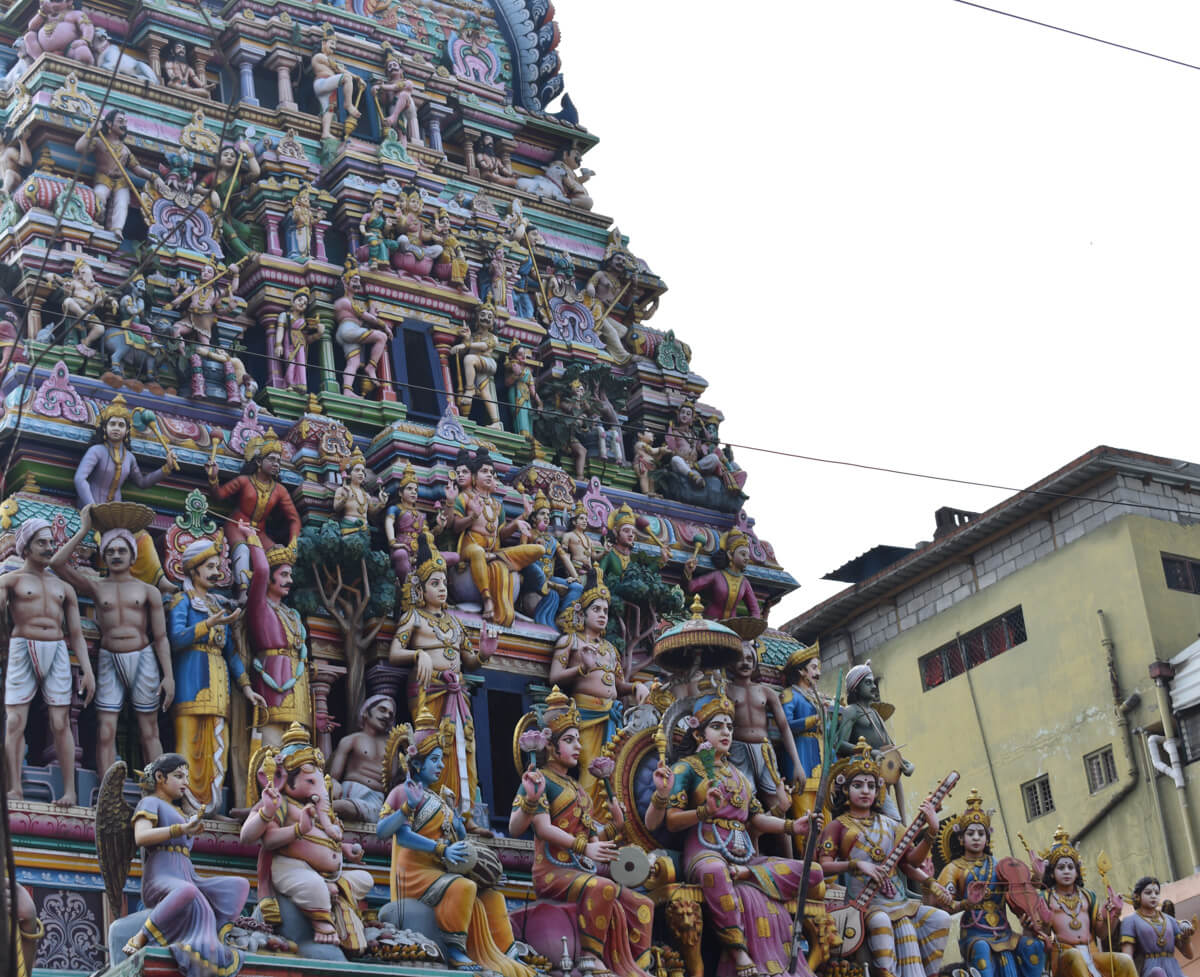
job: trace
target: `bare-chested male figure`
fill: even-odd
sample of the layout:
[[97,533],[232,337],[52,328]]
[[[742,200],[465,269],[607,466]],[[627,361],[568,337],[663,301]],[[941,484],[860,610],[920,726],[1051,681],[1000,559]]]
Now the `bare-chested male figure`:
[[56,549],[49,521],[35,517],[24,522],[16,532],[16,554],[24,559],[22,568],[0,575],[0,622],[6,609],[11,613],[12,630],[9,645],[8,673],[5,677],[6,733],[6,759],[9,777],[8,798],[22,799],[21,772],[29,705],[40,687],[47,707],[55,751],[63,775],[64,793],[53,802],[58,806],[74,806],[77,801],[75,786],[75,744],[69,721],[69,708],[72,696],[71,652],[79,663],[85,707],[95,694],[95,680],[82,631],[76,595],[71,585],[47,572]]
[[735,707],[733,741],[729,756],[730,760],[754,784],[758,794],[766,800],[774,799],[771,809],[783,816],[790,809],[791,797],[782,777],[768,733],[768,724],[772,717],[783,734],[782,741],[795,770],[800,765],[780,698],[774,690],[759,681],[759,658],[755,640],[743,640],[741,657],[728,670],[731,681],[725,690]]
[[92,532],[91,505],[81,511],[81,528],[54,557],[50,567],[79,592],[93,598],[101,640],[98,665],[98,733],[96,759],[97,771],[106,771],[116,759],[115,743],[118,719],[127,695],[131,697],[137,720],[143,759],[146,763],[163,753],[159,736],[157,710],[168,710],[174,698],[174,679],[161,592],[157,588],[134,577],[131,568],[138,549],[135,537],[128,529],[114,528],[101,535],[100,553],[108,572],[106,578],[83,574],[70,565],[70,558],[78,544]]
[[355,75],[344,68],[334,58],[337,36],[332,26],[327,23],[319,51],[311,57],[311,68],[314,76],[313,85],[314,94],[321,106],[322,139],[331,139],[331,129],[336,109],[335,93],[341,92],[343,105],[348,115],[356,120],[362,115],[355,103],[354,95]]
[[373,824],[377,822],[384,799],[383,768],[388,734],[394,723],[396,707],[390,696],[379,694],[365,699],[359,714],[360,731],[343,738],[334,753],[329,769],[330,777],[341,786],[340,797],[332,803],[334,810],[340,817]]

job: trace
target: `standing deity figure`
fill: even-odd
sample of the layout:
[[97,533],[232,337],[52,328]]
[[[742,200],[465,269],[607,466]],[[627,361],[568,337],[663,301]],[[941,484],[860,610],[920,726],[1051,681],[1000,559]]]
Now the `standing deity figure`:
[[529,354],[528,348],[521,345],[518,340],[514,340],[505,367],[507,392],[512,413],[513,431],[532,440],[533,434],[533,409],[541,411],[543,405],[537,390],[532,370],[528,364]]
[[671,457],[671,451],[667,446],[654,446],[654,433],[647,429],[642,429],[637,434],[633,448],[632,466],[638,478],[639,488],[643,495],[656,497],[651,480],[651,474],[661,461]]
[[[394,571],[402,588],[416,559],[419,538],[427,532],[426,515],[416,508],[419,495],[419,481],[411,463],[406,463],[397,487],[385,510],[384,529],[390,552]],[[446,513],[439,505],[433,529],[440,534],[446,524]],[[458,553],[441,553],[449,566],[458,562]]]
[[438,786],[450,790],[459,811],[463,812],[472,831],[490,835],[488,828],[473,824],[473,805],[478,785],[475,730],[462,669],[481,667],[492,655],[496,642],[495,635],[481,632],[478,651],[473,650],[462,624],[447,610],[447,564],[442,555],[432,548],[427,534],[419,537],[417,563],[408,577],[409,606],[398,623],[389,652],[390,664],[409,668],[408,693],[411,714],[418,715],[427,708],[437,722],[450,722],[454,744]]
[[591,761],[600,756],[603,746],[612,740],[622,723],[621,696],[636,693],[643,698],[646,690],[640,683],[630,682],[622,673],[621,656],[613,644],[605,638],[611,594],[595,570],[588,573],[580,599],[568,607],[569,620],[564,622],[564,633],[554,645],[548,681],[553,685],[567,688],[579,712],[579,740],[580,752],[578,778],[581,787],[590,795],[595,808],[600,809],[606,797],[604,785],[588,768]]
[[277,542],[264,531],[269,519],[276,517],[287,526],[286,546],[293,544],[301,532],[301,522],[288,490],[279,480],[282,463],[283,444],[272,434],[250,436],[243,449],[244,464],[240,475],[222,485],[219,481],[218,469],[214,459],[205,465],[205,469],[212,497],[217,500],[233,500],[234,508],[226,526],[226,537],[230,544],[234,584],[239,595],[245,593],[250,581],[249,529],[243,529],[243,523],[253,528],[265,548],[273,548]]
[[[871,747],[876,760],[882,762],[886,756],[890,766],[898,763],[900,771],[906,776],[911,776],[915,767],[909,762],[902,759],[885,725],[885,717],[891,715],[894,707],[880,702],[877,682],[869,660],[851,668],[846,674],[845,687],[845,706],[841,711],[837,734],[838,756],[853,756],[861,739]],[[903,800],[897,784],[881,800],[883,812],[897,821],[903,817]]]
[[705,601],[704,617],[722,619],[737,616],[741,604],[751,617],[761,618],[761,608],[745,571],[751,561],[750,538],[737,528],[725,532],[720,539],[720,549],[713,559],[715,570],[699,577],[694,577],[697,561],[694,555],[684,564],[683,573],[688,594],[702,594]]
[[150,181],[153,177],[152,172],[140,164],[125,142],[128,132],[126,112],[113,108],[100,120],[92,125],[75,143],[75,151],[82,155],[92,154],[95,168],[95,181],[93,188],[96,198],[99,218],[103,220],[107,211],[106,228],[122,240],[133,187],[130,173]]
[[502,428],[498,407],[498,398],[495,380],[497,372],[495,353],[499,340],[494,332],[495,320],[495,307],[488,301],[476,309],[474,329],[464,327],[460,334],[461,342],[451,347],[448,353],[456,358],[462,353],[462,375],[459,385],[459,410],[463,417],[469,417],[475,397],[480,397],[492,428]]
[[199,398],[207,395],[202,361],[206,360],[223,365],[225,376],[225,393],[230,403],[236,404],[252,398],[257,389],[257,384],[247,371],[242,360],[214,343],[214,334],[220,314],[236,313],[235,297],[240,283],[238,262],[226,268],[206,259],[194,284],[181,277],[172,282],[172,290],[177,296],[165,307],[169,309],[181,306],[184,310],[175,327],[175,334],[190,344],[188,359],[191,372],[192,395]]
[[343,279],[343,295],[335,300],[333,307],[336,326],[335,337],[342,350],[345,361],[342,377],[342,394],[352,396],[355,376],[361,370],[364,376],[362,388],[365,395],[381,383],[381,373],[386,376],[385,356],[388,342],[393,336],[392,328],[382,320],[375,301],[363,301],[363,286],[359,267],[355,259],[347,259]]
[[[644,819],[651,832],[665,825],[669,831],[686,832],[682,862],[688,881],[700,884],[709,924],[721,945],[723,962],[717,972],[741,977],[766,973],[808,977],[812,974],[802,954],[789,969],[793,916],[786,905],[797,898],[806,867],[802,861],[757,855],[750,832],[778,834],[790,839],[808,834],[809,818],[786,819],[763,813],[752,784],[731,760],[735,706],[724,694],[700,696],[693,704],[690,752],[671,768],[661,761],[654,773],[654,791]],[[818,886],[823,876],[820,867],[809,867],[809,886]]]
[[572,700],[555,687],[548,697],[540,724],[547,740],[536,765],[525,770],[510,818],[510,836],[518,837],[531,827],[536,841],[532,877],[534,891],[538,898],[571,902],[581,907],[577,917],[581,972],[610,972],[618,977],[650,977],[636,962],[650,948],[654,905],[649,898],[598,874],[598,864],[609,864],[617,858],[616,840],[624,830],[625,813],[615,799],[608,803],[609,821],[601,827],[595,823],[591,798],[571,773],[581,763],[580,712]]
[[570,527],[562,536],[561,543],[566,556],[579,577],[585,574],[592,568],[594,556],[598,549],[587,534],[588,518],[586,508],[578,502],[570,512]]
[[923,904],[909,894],[908,881],[919,885],[941,904],[949,903],[949,895],[922,869],[938,827],[936,812],[928,800],[920,808],[926,824],[919,842],[900,854],[900,860],[888,875],[884,866],[906,832],[904,825],[881,811],[882,777],[868,745],[861,740],[853,756],[838,762],[833,771],[833,821],[824,829],[819,848],[820,863],[826,877],[845,873],[847,902],[855,900],[869,886],[875,888],[863,917],[871,964],[885,977],[931,977],[938,972],[949,932],[950,916],[944,909]]
[[386,492],[381,486],[377,498],[372,498],[363,486],[368,473],[365,459],[360,449],[356,448],[343,465],[343,482],[336,489],[333,502],[333,512],[339,521],[343,535],[367,531],[368,521],[376,516],[386,502]]
[[280,746],[284,732],[295,722],[311,730],[313,725],[313,709],[308,672],[309,661],[306,629],[299,611],[282,603],[291,590],[296,543],[266,550],[253,527],[243,526],[246,531],[251,574],[244,624],[250,659],[251,687],[266,703],[266,717],[255,717],[254,726],[260,730],[263,744],[275,748]]
[[321,129],[322,139],[330,139],[332,126],[337,108],[337,96],[340,91],[343,106],[350,118],[356,120],[362,116],[353,98],[356,76],[344,68],[335,58],[337,35],[333,25],[326,23],[318,52],[312,55],[310,64],[313,75],[313,92],[321,108]]
[[5,193],[11,195],[22,182],[22,168],[33,165],[32,155],[24,135],[15,135],[11,126],[4,126],[0,131],[0,142],[4,147],[0,154],[0,185]]
[[531,527],[522,519],[504,520],[503,503],[492,496],[497,486],[494,466],[486,448],[479,448],[469,459],[468,466],[472,474],[471,487],[458,493],[448,524],[451,531],[460,535],[457,550],[461,560],[468,563],[472,580],[481,597],[481,615],[484,620],[508,627],[515,617],[512,574],[524,569],[544,554],[541,544],[523,542],[512,545],[502,545],[502,541],[517,533],[524,540],[531,536]]
[[950,896],[949,913],[963,912],[959,925],[959,947],[962,958],[982,977],[1042,977],[1045,957],[1042,945],[1033,935],[1015,933],[1008,920],[1006,901],[1009,883],[1000,877],[991,847],[992,830],[989,813],[983,809],[981,796],[972,788],[967,800],[965,811],[944,823],[938,834],[938,850],[945,865],[937,879]]
[[1052,977],[1136,977],[1137,971],[1133,959],[1125,953],[1100,952],[1098,941],[1120,931],[1122,900],[1109,889],[1106,900],[1100,902],[1095,894],[1083,888],[1083,863],[1078,851],[1071,843],[1069,836],[1060,825],[1054,833],[1054,842],[1041,856],[1044,863],[1043,898],[1051,916],[1050,929],[1037,928],[1049,954],[1049,972]]
[[385,797],[383,775],[388,737],[394,725],[396,706],[390,695],[377,694],[368,697],[359,708],[357,719],[358,731],[341,738],[330,763],[329,774],[336,787],[333,809],[340,817],[373,824],[378,821]]
[[243,212],[246,207],[244,190],[261,176],[261,167],[254,148],[247,139],[241,138],[234,144],[225,144],[220,149],[216,169],[204,178],[204,182],[209,188],[209,205],[214,216],[214,223],[221,228],[222,240],[228,256],[240,261],[255,254],[251,247],[252,226],[234,216]]
[[821,666],[819,644],[792,651],[784,666],[783,676],[788,685],[779,695],[787,725],[786,735],[793,741],[795,751],[785,754],[787,760],[783,772],[787,779],[797,785],[799,791],[793,803],[793,812],[800,814],[812,808],[818,783],[808,784],[811,779],[819,776],[821,761],[821,746],[828,717],[828,703],[816,687],[821,675]]
[[182,567],[186,575],[183,592],[174,598],[168,609],[168,633],[173,654],[176,692],[172,711],[176,748],[187,760],[189,768],[188,802],[199,812],[213,812],[220,807],[230,743],[226,726],[230,702],[230,675],[250,704],[265,710],[267,702],[253,689],[240,656],[236,653],[231,625],[242,616],[241,608],[232,608],[214,591],[222,576],[220,546],[216,540],[204,537],[189,544],[182,556]]
[[[385,80],[372,83],[371,90],[380,99],[381,127],[395,129],[402,145],[406,148],[409,142],[415,145],[422,145],[418,120],[418,104],[415,97],[413,82],[404,76],[400,57],[386,48]],[[399,124],[402,117],[405,124]]]
[[534,498],[531,516],[533,533],[530,541],[544,547],[544,553],[524,571],[524,578],[532,584],[533,593],[539,595],[533,615],[535,622],[548,626],[554,626],[561,607],[570,607],[583,594],[584,584],[565,551],[561,546],[551,525],[552,517],[551,505],[540,488]]
[[290,260],[307,261],[313,257],[313,248],[314,236],[320,215],[312,199],[313,188],[311,184],[305,183],[292,199],[290,210],[284,221],[287,244],[286,252]]
[[681,404],[677,410],[676,417],[669,426],[664,441],[671,452],[669,464],[673,471],[688,479],[695,487],[703,487],[706,475],[720,477],[726,490],[733,492],[739,492],[746,479],[746,472],[730,470],[721,452],[704,450],[703,440],[708,434],[702,427],[696,427],[695,407],[690,402]]
[[308,287],[302,287],[292,294],[290,308],[277,314],[272,335],[273,357],[270,362],[271,386],[305,393],[308,389],[307,366],[308,346],[320,338],[325,330],[316,316],[307,314],[311,299]]
[[170,709],[175,685],[162,598],[158,589],[134,576],[133,569],[139,546],[131,529],[113,525],[101,535],[99,551],[108,574],[101,578],[77,571],[70,562],[77,545],[93,533],[92,506],[87,504],[81,512],[80,529],[55,556],[50,567],[79,593],[93,600],[100,637],[98,668],[96,768],[105,771],[116,761],[116,739],[118,720],[127,696],[132,700],[143,757],[155,757],[162,753],[157,712]]
[[479,274],[479,298],[484,302],[491,300],[494,306],[502,308],[507,307],[508,297],[508,265],[504,242],[499,240],[488,254],[488,260],[481,266]]
[[12,621],[4,688],[6,715],[6,757],[9,799],[22,799],[21,770],[25,752],[25,733],[30,704],[40,689],[46,706],[55,753],[62,772],[64,792],[53,804],[63,807],[74,806],[77,799],[75,783],[75,742],[68,715],[73,693],[71,655],[80,668],[84,708],[95,694],[96,684],[81,625],[75,589],[49,572],[56,547],[49,521],[35,517],[24,520],[15,533],[15,554],[24,561],[20,568],[0,575],[0,622],[4,622],[6,610]]
[[[167,448],[165,463],[157,471],[143,473],[131,448],[131,433],[133,413],[120,392],[99,413],[96,431],[73,476],[77,504],[80,509],[96,504],[122,501],[122,488],[128,480],[143,490],[158,484],[162,478],[179,468],[173,450]],[[152,538],[145,530],[137,532],[132,574],[138,579],[155,586],[164,593],[172,593],[177,589],[165,576]]]
[[598,569],[603,573],[604,579],[615,583],[621,579],[630,565],[639,531],[660,547],[660,556],[664,563],[670,559],[670,549],[644,524],[644,520],[636,516],[627,504],[623,504],[618,508],[613,510],[609,515],[607,525],[611,547],[607,549],[598,564]]
[[[754,787],[759,797],[772,813],[783,816],[790,813],[792,798],[780,772],[780,766],[769,736],[769,724],[772,719],[781,732],[784,752],[793,768],[799,765],[795,744],[791,737],[780,696],[772,687],[762,683],[758,645],[754,639],[747,640],[745,636],[758,629],[753,628],[742,633],[742,649],[740,657],[727,670],[730,680],[725,690],[735,707],[733,741],[729,754],[730,760]],[[740,630],[737,626],[744,622],[756,623],[753,618],[725,622],[731,629]]]
[[440,723],[427,709],[418,715],[413,728],[403,727],[397,746],[406,756],[407,778],[390,791],[380,812],[377,835],[381,839],[392,839],[390,878],[391,900],[417,899],[431,907],[447,950],[448,964],[455,969],[476,970],[481,968],[509,977],[534,977],[534,970],[509,956],[517,950],[504,896],[496,887],[482,888],[478,882],[455,869],[470,856],[473,843],[467,841],[467,830],[454,803],[449,803],[438,789],[448,755],[455,750],[455,734],[450,720],[444,717]]
[[168,87],[191,94],[207,97],[211,97],[211,91],[219,83],[209,80],[189,64],[187,46],[181,41],[173,41],[168,47],[163,63],[164,80]]
[[591,210],[594,202],[583,185],[595,174],[591,169],[580,168],[582,151],[577,144],[573,143],[558,152],[557,158],[545,168],[542,175],[517,179],[516,188],[547,199],[569,204],[584,210]]
[[442,246],[442,264],[450,264],[449,279],[451,284],[461,288],[465,286],[469,268],[465,250],[450,220],[448,211],[444,208],[440,208],[435,216],[434,223],[433,240]]
[[311,924],[314,942],[341,946],[345,950],[361,952],[367,946],[358,904],[374,885],[369,871],[345,868],[345,861],[360,862],[363,854],[362,845],[344,841],[344,828],[333,809],[326,782],[323,753],[311,744],[307,730],[295,722],[283,736],[283,746],[276,754],[266,748],[251,758],[254,791],[262,790],[240,831],[241,844],[259,844],[257,891],[260,911],[265,921],[279,923],[280,915],[277,897],[288,898]]
[[1189,959],[1194,958],[1191,945],[1195,920],[1181,922],[1160,908],[1161,884],[1157,877],[1147,876],[1136,881],[1132,890],[1133,913],[1122,920],[1120,932],[1121,948],[1134,958],[1141,977],[1182,977],[1182,969],[1175,955],[1176,948]]
[[[132,813],[132,842],[144,851],[141,881],[141,899],[150,916],[122,949],[129,956],[148,944],[167,946],[182,977],[209,977],[214,974],[235,976],[243,965],[240,952],[225,942],[224,935],[247,902],[249,882],[238,876],[200,878],[196,872],[190,856],[195,837],[203,828],[200,811],[187,816],[182,808],[189,789],[189,768],[186,757],[175,752],[159,755],[141,772],[140,785],[143,796]],[[97,834],[112,834],[129,832],[129,826],[108,826],[99,818]],[[102,794],[116,786],[118,794],[124,781],[112,784],[106,774]]]
[[89,46],[93,39],[95,30],[87,11],[74,9],[73,0],[40,0],[37,13],[30,19],[27,31],[23,39],[25,55],[32,61],[44,53],[58,54],[87,65],[94,64],[94,58]]
[[72,274],[69,279],[59,275],[51,275],[51,283],[63,291],[61,306],[63,314],[73,319],[86,332],[82,340],[76,347],[76,351],[86,358],[96,355],[98,351],[93,344],[104,336],[105,328],[97,313],[106,300],[106,290],[95,280],[91,267],[83,256],[76,258],[72,268]]
[[386,200],[383,192],[380,188],[372,195],[368,208],[359,220],[359,233],[371,267],[378,269],[387,267],[392,253],[400,246],[398,241],[385,237],[386,233],[391,223],[385,213]]

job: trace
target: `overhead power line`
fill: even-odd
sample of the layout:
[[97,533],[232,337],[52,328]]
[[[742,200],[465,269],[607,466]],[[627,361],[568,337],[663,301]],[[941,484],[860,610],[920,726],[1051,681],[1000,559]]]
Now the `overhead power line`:
[[957,3],[1070,35],[1159,60],[1200,71],[1200,66],[1141,49],[1038,20],[1011,12],[994,8],[968,0],[953,0]]

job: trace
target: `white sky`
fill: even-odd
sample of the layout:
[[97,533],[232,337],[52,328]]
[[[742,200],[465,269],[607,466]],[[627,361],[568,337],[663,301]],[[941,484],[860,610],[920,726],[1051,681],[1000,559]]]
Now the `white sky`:
[[[1197,110],[1200,105],[1200,72],[943,0],[837,0],[833,3],[558,0],[566,85],[586,126],[602,140],[585,158],[597,211],[614,217],[632,246],[671,287],[650,325],[675,331],[694,346],[693,368],[711,383],[705,400],[725,411],[724,440],[1024,488],[1099,443],[1191,460],[1198,411],[1195,288],[1200,260]],[[776,626],[842,588],[819,577],[877,543],[908,545],[933,536],[933,510],[943,505],[981,511],[1010,494],[741,451],[755,527],[802,586],[771,613]],[[1200,65],[1200,5],[1180,0],[996,0],[988,5]]]

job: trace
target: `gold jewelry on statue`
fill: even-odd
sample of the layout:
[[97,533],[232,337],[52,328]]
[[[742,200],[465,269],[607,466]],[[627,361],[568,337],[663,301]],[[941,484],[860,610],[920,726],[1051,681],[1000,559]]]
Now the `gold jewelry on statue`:
[[448,846],[445,841],[440,841],[435,844],[434,855],[440,860],[444,860],[446,851]]
[[530,815],[536,815],[541,809],[540,799],[532,799],[527,796],[521,798],[520,807],[523,813]]
[[661,797],[657,792],[653,792],[651,798],[651,803],[653,807],[660,809],[666,809],[669,807],[670,797]]
[[585,855],[586,849],[589,843],[589,838],[585,835],[578,835],[575,839],[572,845],[572,850],[577,856],[581,856]]
[[169,830],[169,838],[179,838],[183,833],[184,825],[180,823],[170,825]]
[[783,831],[784,835],[791,835],[795,834],[795,821],[792,819],[785,818],[783,822],[784,826]]

